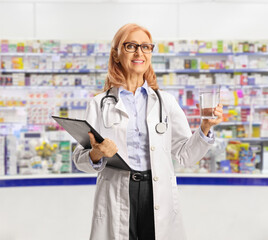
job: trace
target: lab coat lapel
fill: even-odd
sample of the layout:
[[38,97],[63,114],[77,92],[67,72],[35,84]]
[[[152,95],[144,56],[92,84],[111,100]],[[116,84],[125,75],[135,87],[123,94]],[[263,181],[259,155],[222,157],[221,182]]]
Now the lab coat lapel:
[[122,112],[127,116],[128,116],[125,106],[121,98],[119,98],[118,88],[113,87],[110,92],[111,95],[116,96],[116,97],[118,100],[118,101],[115,106],[115,108]]
[[148,97],[147,110],[147,118],[148,118],[151,112],[151,111],[155,105],[157,101],[157,96],[155,92],[152,88],[149,87],[148,89],[149,89]]

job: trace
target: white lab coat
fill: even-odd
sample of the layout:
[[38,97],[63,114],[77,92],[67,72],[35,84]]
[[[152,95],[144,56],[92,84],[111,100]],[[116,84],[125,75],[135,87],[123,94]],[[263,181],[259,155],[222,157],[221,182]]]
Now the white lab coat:
[[[149,135],[150,157],[153,187],[154,216],[156,240],[182,240],[186,239],[184,232],[180,209],[179,194],[174,171],[174,164],[179,164],[187,166],[193,165],[203,157],[212,145],[204,140],[197,130],[192,136],[186,117],[184,113],[173,96],[166,92],[160,91],[162,99],[163,111],[163,121],[167,115],[168,130],[163,134],[157,134],[154,128],[159,121],[159,101],[155,92],[149,86],[147,112],[147,122]],[[98,172],[97,183],[95,195],[90,240],[129,240],[129,171],[101,167],[97,170],[93,168],[89,162],[89,151],[78,145],[74,152],[73,157],[74,162],[77,168],[85,172]],[[118,148],[118,152],[124,160],[128,163],[127,142],[127,135],[128,115],[121,99],[115,104],[114,100],[108,98],[103,107],[103,114],[100,108],[100,101],[107,93],[101,93],[89,101],[85,119],[105,138],[109,138],[115,142]],[[113,88],[110,93],[117,96],[118,88]]]

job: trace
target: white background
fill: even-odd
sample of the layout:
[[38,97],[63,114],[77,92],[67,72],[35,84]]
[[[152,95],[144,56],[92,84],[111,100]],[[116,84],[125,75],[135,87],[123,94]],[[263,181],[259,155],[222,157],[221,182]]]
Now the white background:
[[[198,39],[268,39],[268,1],[256,1],[228,0],[224,1],[158,0],[116,0],[104,1],[84,0],[72,1],[68,0],[26,1],[21,0],[13,1],[6,1],[0,0],[0,39],[54,39],[83,41],[106,40],[110,42],[118,28],[127,23],[134,22],[143,25],[149,29],[155,40]],[[0,240],[81,240],[88,239],[90,227],[93,200],[94,186],[75,186],[71,187],[38,187],[0,188]],[[268,187],[202,186],[180,186],[181,204],[188,236],[190,240],[268,240],[267,226],[268,212]]]

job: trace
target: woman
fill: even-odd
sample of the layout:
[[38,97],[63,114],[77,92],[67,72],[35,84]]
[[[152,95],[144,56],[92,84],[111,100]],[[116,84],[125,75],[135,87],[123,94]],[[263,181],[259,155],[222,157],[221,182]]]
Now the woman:
[[[173,96],[165,92],[158,91],[158,86],[151,62],[152,52],[154,47],[150,33],[144,28],[135,24],[127,24],[118,30],[113,40],[109,62],[108,73],[104,92],[91,99],[88,105],[85,118],[105,139],[100,145],[96,142],[93,135],[89,133],[92,149],[84,149],[79,144],[73,153],[73,159],[78,169],[87,172],[98,172],[90,240],[109,240],[113,239],[128,240],[178,240],[185,239],[179,207],[176,178],[174,171],[174,163],[189,166],[194,164],[200,160],[212,146],[214,139],[211,135],[210,128],[222,121],[222,104],[215,109],[214,114],[219,118],[211,120],[203,120],[200,128],[192,135],[185,115]],[[117,151],[133,171],[120,170],[116,168],[106,167],[107,157],[113,156]],[[103,98],[108,95],[113,97]]]

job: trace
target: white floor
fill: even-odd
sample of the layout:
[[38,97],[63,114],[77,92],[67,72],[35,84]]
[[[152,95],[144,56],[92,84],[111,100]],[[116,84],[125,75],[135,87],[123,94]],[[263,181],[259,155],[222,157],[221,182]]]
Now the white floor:
[[[0,188],[0,240],[84,240],[89,238],[93,198],[95,186],[35,187]],[[188,236],[188,240],[268,240],[267,222],[268,218],[268,187],[220,186],[190,186],[184,185],[179,187],[181,199],[181,206],[184,217],[186,230]]]

